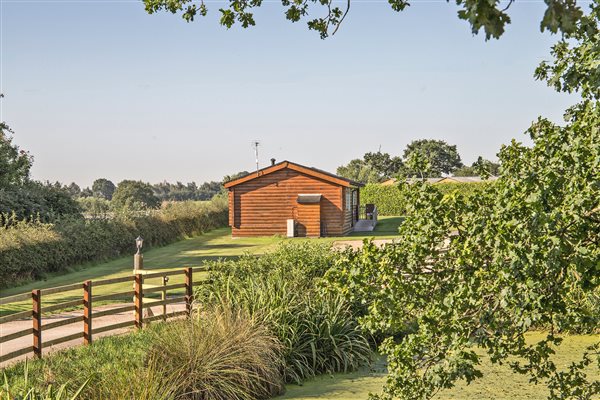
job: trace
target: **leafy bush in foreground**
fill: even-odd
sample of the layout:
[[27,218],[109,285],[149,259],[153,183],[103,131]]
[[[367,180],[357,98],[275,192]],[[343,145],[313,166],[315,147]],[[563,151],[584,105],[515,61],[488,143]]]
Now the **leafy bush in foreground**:
[[318,283],[325,272],[332,266],[337,255],[329,246],[311,243],[291,244],[284,243],[275,251],[259,258],[247,255],[236,261],[222,261],[213,264],[213,286],[200,289],[199,298],[206,302],[231,304],[236,309],[245,311],[268,326],[283,344],[283,351],[285,362],[285,379],[289,382],[298,382],[321,373],[345,372],[353,370],[369,362],[371,353],[368,340],[351,314],[348,303],[339,296],[320,292]]
[[[587,101],[568,109],[566,126],[562,127],[541,118],[528,129],[534,146],[527,147],[515,141],[501,148],[502,173],[499,179],[474,196],[464,196],[454,193],[444,196],[432,186],[421,184],[410,185],[410,213],[399,229],[400,243],[378,248],[372,245],[344,255],[348,257],[328,274],[333,287],[353,302],[367,305],[361,324],[372,332],[390,332],[381,349],[388,355],[389,375],[382,399],[428,399],[462,379],[468,383],[480,377],[480,354],[474,351],[475,346],[482,347],[493,363],[507,363],[515,373],[528,374],[532,382],[547,385],[550,399],[593,399],[600,395],[600,379],[587,371],[599,368],[600,344],[588,348],[577,361],[565,366],[556,362],[555,351],[564,332],[589,332],[599,329],[598,313],[600,238],[600,102]],[[547,330],[537,343],[526,343],[525,336],[530,329],[540,327]],[[399,340],[390,334],[403,331],[407,334]],[[600,23],[599,7],[595,16]]]
[[22,222],[0,229],[0,282],[0,287],[14,284],[18,281],[41,278],[44,273],[61,271],[71,266],[89,262],[106,260],[134,252],[134,240],[139,234],[144,238],[144,247],[162,246],[183,238],[227,225],[227,206],[226,202],[216,200],[209,203],[188,202],[168,204],[164,209],[144,215],[117,215],[114,219],[86,220],[79,218],[62,219],[53,224],[37,222]]

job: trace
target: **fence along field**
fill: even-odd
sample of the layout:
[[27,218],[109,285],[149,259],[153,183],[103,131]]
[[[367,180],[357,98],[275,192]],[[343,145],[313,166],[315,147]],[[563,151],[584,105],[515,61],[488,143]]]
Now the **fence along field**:
[[[194,286],[208,282],[204,278],[207,267],[188,268],[158,272],[139,270],[130,276],[84,282],[46,289],[37,289],[30,292],[7,297],[0,299],[0,307],[4,308],[18,302],[31,301],[31,309],[14,313],[0,317],[0,364],[31,354],[37,357],[42,357],[44,349],[83,338],[83,344],[90,344],[95,335],[131,327],[142,328],[145,323],[186,315],[191,312]],[[43,306],[44,297],[53,294],[81,290],[76,299],[46,306]],[[132,290],[93,296],[94,287],[117,284],[131,282]],[[75,333],[59,336],[50,340],[44,340],[44,334],[49,330],[73,324],[81,324],[81,329]],[[126,312],[132,312],[129,320],[94,328],[94,320],[101,317],[120,314]],[[55,321],[43,323],[43,316],[65,310],[80,309],[83,305],[82,314]],[[30,327],[8,334],[4,334],[6,324],[14,321],[30,321]],[[11,347],[10,342],[27,336],[31,336],[31,344],[14,350],[4,350]],[[115,308],[105,308],[101,310],[94,310],[94,303],[124,300]],[[144,316],[145,310],[157,306],[162,306],[162,314]],[[166,305],[184,304],[186,310],[167,312]],[[168,284],[169,276],[184,276],[184,282]],[[160,293],[160,299],[154,299],[147,296]],[[200,280],[194,282],[194,276],[201,276]],[[167,296],[169,290],[174,296]],[[159,283],[148,283],[158,281]]]

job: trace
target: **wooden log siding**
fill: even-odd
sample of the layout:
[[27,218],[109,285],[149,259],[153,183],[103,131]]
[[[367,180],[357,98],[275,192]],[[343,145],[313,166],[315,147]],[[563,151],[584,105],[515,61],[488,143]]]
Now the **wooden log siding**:
[[[287,219],[294,219],[311,218],[308,236],[319,236],[321,224],[325,226],[327,236],[338,236],[348,233],[351,229],[351,225],[345,223],[346,218],[343,201],[344,188],[338,184],[307,175],[295,170],[285,168],[239,184],[230,188],[229,201],[233,213],[230,217],[233,236],[268,236],[277,234],[286,235],[287,229]],[[322,194],[320,208],[317,213],[311,205],[301,205],[297,203],[298,194]],[[320,221],[315,219],[320,217]]]

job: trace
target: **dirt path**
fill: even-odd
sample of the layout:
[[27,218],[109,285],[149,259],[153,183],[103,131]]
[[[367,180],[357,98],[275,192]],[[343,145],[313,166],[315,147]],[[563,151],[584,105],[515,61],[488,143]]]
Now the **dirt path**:
[[[362,248],[363,244],[363,240],[344,240],[340,241],[336,241],[332,244],[334,248],[342,249],[349,246],[356,250]],[[376,239],[372,242],[378,246],[382,246],[383,244],[390,243],[394,242],[394,239]]]
[[[83,322],[79,322],[52,329],[46,331],[42,330],[43,342],[57,338],[83,332]],[[133,310],[112,315],[98,317],[93,319],[93,327],[94,329],[118,323],[135,320]],[[19,338],[0,344],[0,355],[6,354],[32,345],[33,338],[31,334],[23,337]],[[32,327],[32,319],[25,319],[5,323],[0,325],[0,336],[5,336],[15,332],[27,329]],[[42,318],[42,329],[45,324],[70,318],[84,315],[82,310],[71,311]],[[83,338],[79,338],[74,340],[43,349],[44,355],[58,350],[83,344]],[[125,333],[134,328],[122,328],[94,335],[93,339]],[[0,367],[5,367],[18,361],[34,357],[32,352],[1,363]],[[167,305],[167,313],[185,310],[185,303]],[[94,311],[98,311],[112,309],[122,307],[129,304],[114,304],[94,308]],[[158,315],[162,313],[162,306],[151,307],[153,314]]]

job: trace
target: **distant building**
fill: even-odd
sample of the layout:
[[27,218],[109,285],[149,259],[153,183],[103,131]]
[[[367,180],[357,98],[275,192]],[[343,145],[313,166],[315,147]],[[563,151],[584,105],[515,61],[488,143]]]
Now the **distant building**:
[[[433,178],[426,178],[425,181],[431,184],[454,183],[478,183],[488,181],[493,181],[499,178],[492,176],[485,180],[480,177],[476,176],[470,177],[457,177],[449,176],[451,177]],[[381,185],[388,186],[396,184],[398,180],[395,178],[391,178],[381,183]],[[408,184],[421,179],[411,178],[407,180]]]
[[288,235],[289,220],[293,220],[294,236],[339,236],[347,234],[352,231],[359,217],[360,188],[363,184],[321,170],[286,161],[284,161],[223,184],[229,190],[229,221],[233,237],[252,236]]

